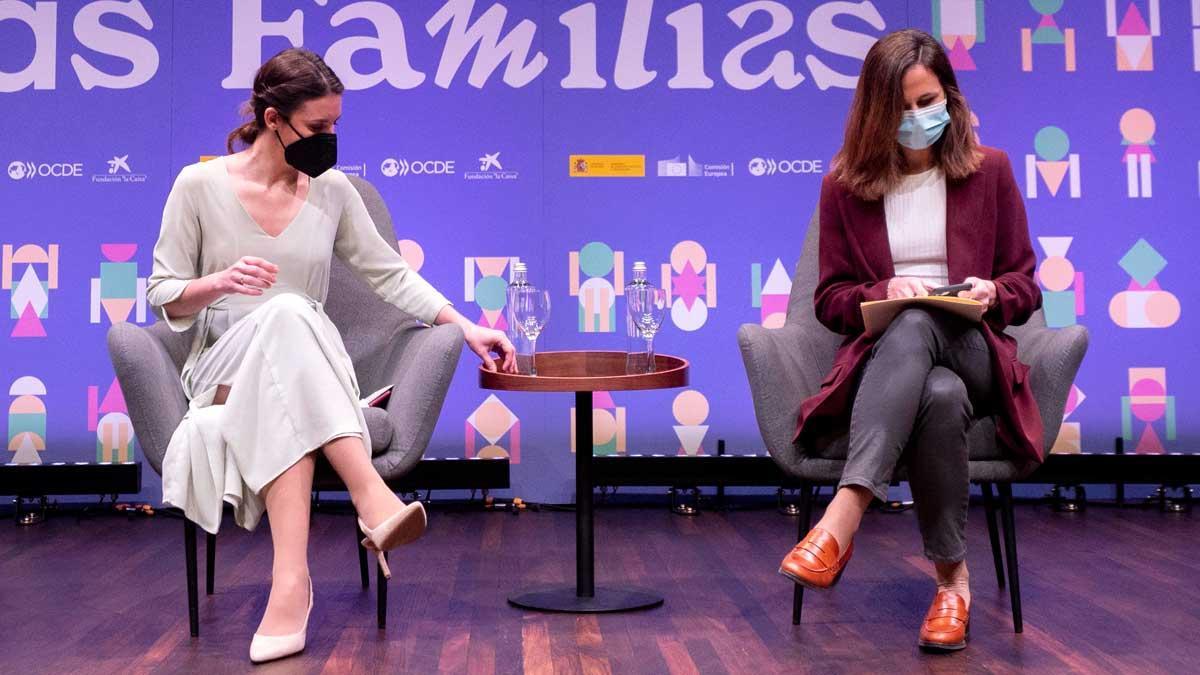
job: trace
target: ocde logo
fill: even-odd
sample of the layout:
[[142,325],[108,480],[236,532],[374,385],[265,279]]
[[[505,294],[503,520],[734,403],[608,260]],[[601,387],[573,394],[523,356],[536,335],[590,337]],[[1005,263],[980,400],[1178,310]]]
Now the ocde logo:
[[8,176],[13,180],[28,180],[36,177],[49,178],[67,178],[83,176],[83,163],[41,163],[13,161],[7,167]]
[[748,169],[751,175],[756,176],[783,174],[818,174],[823,172],[823,165],[822,160],[779,160],[757,157],[749,161]]
[[452,175],[456,174],[455,160],[412,160],[388,158],[382,162],[380,170],[384,176],[389,177],[416,175]]

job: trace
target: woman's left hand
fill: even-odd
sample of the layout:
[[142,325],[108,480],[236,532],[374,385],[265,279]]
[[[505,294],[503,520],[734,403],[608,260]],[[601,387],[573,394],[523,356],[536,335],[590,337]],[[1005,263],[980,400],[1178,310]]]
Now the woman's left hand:
[[983,304],[986,311],[992,307],[996,300],[997,294],[995,283],[989,280],[985,280],[975,277],[966,277],[963,283],[969,283],[973,286],[969,290],[957,292],[959,297],[976,300]]
[[480,357],[486,369],[490,371],[496,371],[496,366],[489,353],[494,352],[501,355],[501,371],[507,373],[516,373],[516,356],[514,347],[505,334],[498,330],[487,328],[474,324],[464,327],[465,342],[470,349]]

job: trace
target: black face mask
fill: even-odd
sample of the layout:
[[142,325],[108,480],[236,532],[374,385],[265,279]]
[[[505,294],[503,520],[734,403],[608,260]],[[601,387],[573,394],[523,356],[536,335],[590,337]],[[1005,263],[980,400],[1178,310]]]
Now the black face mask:
[[[315,133],[307,137],[301,137],[290,145],[284,145],[276,128],[275,133],[284,151],[285,160],[288,164],[312,178],[316,178],[335,165],[337,161],[337,138],[335,133]],[[287,121],[290,128],[299,136],[299,132]]]

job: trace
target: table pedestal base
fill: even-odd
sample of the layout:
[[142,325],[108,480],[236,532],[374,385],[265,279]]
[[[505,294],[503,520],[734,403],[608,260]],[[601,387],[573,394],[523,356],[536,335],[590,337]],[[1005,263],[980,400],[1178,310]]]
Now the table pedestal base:
[[595,587],[593,597],[582,597],[577,595],[577,589],[573,586],[562,585],[537,588],[508,597],[508,602],[515,607],[532,610],[571,613],[603,613],[647,609],[660,606],[664,602],[662,597],[643,590],[627,587]]
[[575,432],[576,548],[576,577],[574,585],[545,586],[524,591],[508,597],[511,606],[527,610],[572,613],[603,613],[649,609],[664,604],[661,596],[636,588],[595,586],[595,550],[593,500],[594,483],[591,476],[593,453],[593,391],[601,381],[610,385],[603,388],[623,390],[687,386],[687,362],[676,357],[656,356],[656,372],[633,375],[625,374],[625,352],[549,352],[539,356],[539,368],[544,368],[544,377],[530,377],[480,369],[480,384],[485,388],[534,391],[564,391],[567,384],[576,385],[574,427]]

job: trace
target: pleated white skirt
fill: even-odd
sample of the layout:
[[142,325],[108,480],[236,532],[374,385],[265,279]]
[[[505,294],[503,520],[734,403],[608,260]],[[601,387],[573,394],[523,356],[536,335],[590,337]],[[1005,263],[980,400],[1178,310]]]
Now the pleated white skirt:
[[[261,493],[268,484],[307,454],[342,436],[360,435],[369,454],[370,440],[359,402],[359,392],[351,360],[338,332],[318,303],[301,295],[281,294],[270,299],[231,326],[199,359],[183,383],[190,402],[188,412],[173,435],[163,462],[163,503],[178,508],[207,532],[216,533],[220,524],[223,501],[233,504],[236,524],[252,531],[266,508]],[[218,385],[230,385],[230,393],[224,405],[212,405]]]

